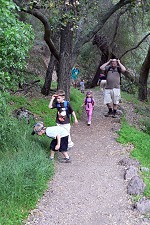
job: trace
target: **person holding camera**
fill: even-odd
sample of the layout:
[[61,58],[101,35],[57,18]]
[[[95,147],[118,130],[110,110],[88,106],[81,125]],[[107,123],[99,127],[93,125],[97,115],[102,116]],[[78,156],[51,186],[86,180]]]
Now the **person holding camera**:
[[106,82],[107,80],[106,86],[104,92],[104,104],[106,104],[108,108],[108,113],[104,115],[107,117],[111,117],[116,118],[118,117],[116,114],[120,98],[120,83],[121,73],[123,73],[127,70],[126,69],[121,63],[119,59],[110,59],[109,61],[103,64],[100,68],[106,75]]

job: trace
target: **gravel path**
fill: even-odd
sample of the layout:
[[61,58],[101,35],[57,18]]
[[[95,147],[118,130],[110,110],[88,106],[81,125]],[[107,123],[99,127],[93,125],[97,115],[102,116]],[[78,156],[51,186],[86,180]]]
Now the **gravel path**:
[[42,198],[37,204],[37,208],[32,211],[25,224],[44,225],[53,225],[57,224],[62,225],[138,225],[146,225],[150,223],[144,222],[142,216],[135,211],[132,210],[130,199],[126,192],[126,183],[123,178],[123,167],[118,165],[118,161],[123,158],[126,153],[126,148],[116,142],[116,134],[112,131],[118,124],[114,123],[114,118],[106,118],[102,115],[108,110],[103,104],[103,99],[102,92],[98,91],[94,91],[94,96],[96,103],[91,126],[86,126],[86,117],[84,112],[83,117],[77,126],[73,126],[71,130],[73,140],[76,145],[69,152],[73,163],[68,164],[56,162],[56,172],[53,180],[49,182],[49,187]]

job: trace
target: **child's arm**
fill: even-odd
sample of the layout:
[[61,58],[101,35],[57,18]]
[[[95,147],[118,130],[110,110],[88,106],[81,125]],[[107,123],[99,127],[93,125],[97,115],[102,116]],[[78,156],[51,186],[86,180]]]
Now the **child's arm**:
[[54,95],[52,95],[52,97],[50,101],[48,106],[49,108],[53,108],[53,103],[54,99],[58,96]]
[[55,146],[55,150],[59,150],[60,146],[61,137],[59,133],[56,137],[57,141],[57,145]]
[[72,115],[73,115],[75,124],[78,124],[78,120],[77,120],[75,112],[73,110]]

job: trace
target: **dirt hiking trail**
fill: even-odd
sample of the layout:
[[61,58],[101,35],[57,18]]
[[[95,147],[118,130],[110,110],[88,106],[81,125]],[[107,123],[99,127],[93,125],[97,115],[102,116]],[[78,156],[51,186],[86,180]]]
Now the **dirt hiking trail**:
[[75,145],[69,152],[73,163],[61,163],[57,161],[55,162],[56,170],[53,180],[49,182],[49,187],[42,198],[38,203],[36,209],[32,210],[28,218],[24,224],[29,225],[53,225],[57,224],[62,225],[146,225],[150,224],[144,220],[142,215],[138,214],[138,212],[133,210],[126,188],[127,184],[123,178],[124,168],[117,163],[128,153],[126,149],[127,148],[116,142],[117,134],[113,131],[119,124],[114,122],[114,118],[105,118],[103,113],[107,112],[107,108],[103,104],[103,96],[100,90],[94,92],[94,98],[96,103],[91,126],[87,126],[87,119],[85,113],[85,111],[81,120],[78,125],[72,125],[71,132],[72,139]]

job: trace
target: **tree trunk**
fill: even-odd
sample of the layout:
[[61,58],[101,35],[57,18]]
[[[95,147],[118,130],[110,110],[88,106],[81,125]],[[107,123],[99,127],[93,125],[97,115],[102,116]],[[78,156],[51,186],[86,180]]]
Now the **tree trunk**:
[[142,65],[140,72],[139,83],[138,98],[139,100],[143,101],[147,101],[147,82],[149,74],[150,66],[150,47],[149,47],[147,55]]
[[61,31],[60,49],[59,63],[58,76],[58,89],[62,89],[65,90],[66,95],[66,99],[69,100],[70,96],[70,82],[71,72],[72,48],[73,32],[71,31],[72,25],[72,24],[68,22],[68,23]]
[[51,88],[52,76],[53,72],[56,59],[52,54],[51,55],[48,67],[46,74],[45,81],[43,86],[41,90],[41,92],[42,94],[47,96],[48,94],[49,96],[50,86]]
[[95,75],[93,79],[90,87],[92,88],[96,86],[98,81],[101,70],[100,72],[100,66],[107,62],[110,58],[114,58],[115,56],[110,50],[109,46],[108,45],[107,40],[104,36],[100,36],[96,34],[93,40],[93,45],[97,45],[97,46],[100,50],[102,53],[100,62]]

